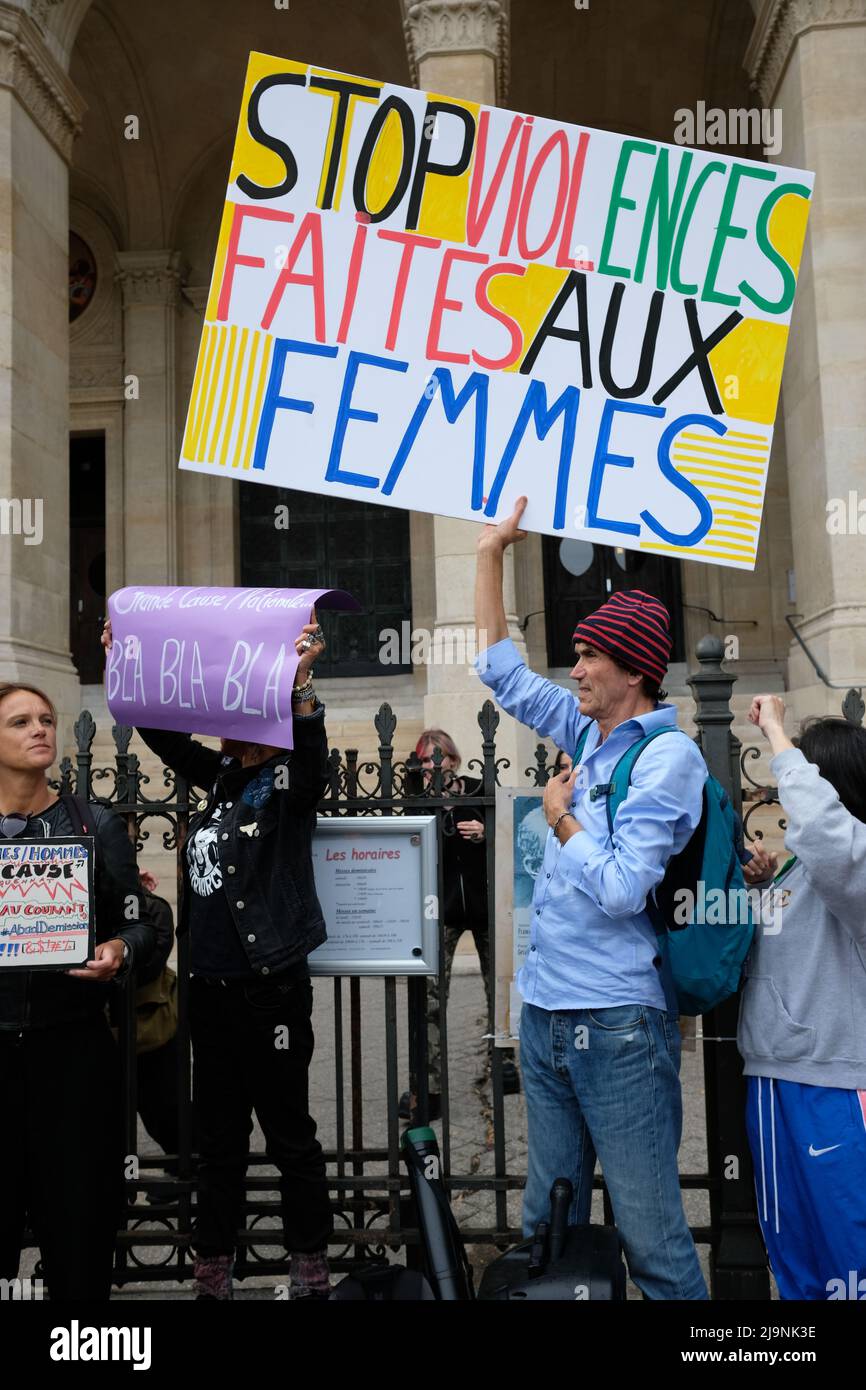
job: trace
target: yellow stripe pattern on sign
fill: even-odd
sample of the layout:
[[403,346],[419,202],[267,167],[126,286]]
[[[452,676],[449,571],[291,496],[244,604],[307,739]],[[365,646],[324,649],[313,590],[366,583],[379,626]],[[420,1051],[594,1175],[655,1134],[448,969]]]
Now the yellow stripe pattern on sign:
[[641,550],[678,554],[685,557],[721,559],[740,564],[755,564],[763,493],[769,459],[769,439],[763,435],[731,430],[722,436],[694,432],[694,427],[677,435],[671,454],[678,472],[700,490],[712,507],[714,519],[709,530],[698,544],[690,547],[659,543],[651,539],[640,540]]
[[233,325],[205,325],[189,406],[187,428],[183,444],[183,457],[191,462],[217,464],[247,471],[250,467],[272,355],[273,339],[270,334]]

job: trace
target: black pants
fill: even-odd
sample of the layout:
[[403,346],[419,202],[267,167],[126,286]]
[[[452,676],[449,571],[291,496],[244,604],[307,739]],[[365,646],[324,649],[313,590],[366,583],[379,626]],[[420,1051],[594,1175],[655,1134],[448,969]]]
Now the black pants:
[[176,1037],[155,1050],[137,1055],[137,1094],[138,1112],[148,1134],[166,1153],[177,1154],[179,1145],[178,1078],[179,1061]]
[[110,1296],[114,1246],[123,1208],[123,1154],[119,1055],[106,1020],[101,1015],[91,1021],[14,1033],[0,1032],[0,1278],[17,1277],[22,1239],[28,1220],[40,1248],[46,1284],[52,1300],[90,1299],[107,1300]]
[[193,1049],[193,1091],[200,1157],[198,1176],[198,1216],[193,1244],[201,1255],[232,1254],[241,1217],[253,1109],[265,1134],[267,1156],[279,1170],[285,1245],[290,1252],[323,1250],[333,1227],[325,1175],[325,1164],[308,1103],[308,1072],[314,1045],[311,1022],[312,986],[309,980],[212,983],[194,976],[190,983],[190,1020]]

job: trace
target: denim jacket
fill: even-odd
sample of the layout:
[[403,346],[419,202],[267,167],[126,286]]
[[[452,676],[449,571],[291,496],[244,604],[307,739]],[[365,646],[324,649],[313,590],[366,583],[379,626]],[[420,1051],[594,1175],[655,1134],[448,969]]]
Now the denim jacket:
[[[137,730],[146,744],[176,773],[208,792],[190,821],[190,835],[208,820],[217,802],[224,806],[217,845],[223,888],[236,929],[252,970],[264,977],[296,965],[326,939],[326,929],[314,882],[311,843],[316,824],[316,808],[327,784],[327,746],[323,706],[310,715],[294,718],[294,750],[282,751],[260,766],[243,769],[238,762],[204,746],[186,734],[149,729]],[[178,936],[189,929],[189,885],[186,855],[178,918]]]

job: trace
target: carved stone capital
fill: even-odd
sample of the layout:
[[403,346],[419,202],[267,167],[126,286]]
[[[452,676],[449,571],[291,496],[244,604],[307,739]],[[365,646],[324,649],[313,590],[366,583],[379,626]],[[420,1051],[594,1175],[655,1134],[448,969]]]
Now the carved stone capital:
[[836,27],[866,23],[866,0],[764,0],[743,62],[753,86],[759,92],[762,102],[767,106],[775,97],[790,55],[798,38],[814,29]]
[[46,137],[68,164],[71,159],[73,141],[80,132],[86,105],[71,80],[46,46],[39,27],[29,15],[10,4],[0,2],[0,86],[12,91]]
[[30,12],[33,19],[37,26],[44,32],[48,25],[51,10],[57,6],[64,3],[64,0],[30,0]]
[[496,68],[497,100],[504,100],[507,88],[509,36],[509,0],[403,0],[405,33],[412,80],[417,86],[419,65],[426,57],[462,53],[483,53],[493,59]]
[[197,311],[203,313],[207,304],[210,292],[210,285],[188,286],[183,287],[183,298]]
[[122,289],[124,310],[131,305],[163,305],[167,307],[177,307],[184,274],[184,267],[180,253],[167,251],[149,252],[130,251],[117,253],[118,269],[114,278]]

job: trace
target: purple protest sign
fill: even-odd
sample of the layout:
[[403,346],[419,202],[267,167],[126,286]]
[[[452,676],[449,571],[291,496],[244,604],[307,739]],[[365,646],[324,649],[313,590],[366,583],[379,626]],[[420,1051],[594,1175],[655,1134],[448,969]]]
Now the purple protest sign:
[[310,620],[313,606],[359,611],[360,603],[343,590],[129,586],[115,592],[107,601],[113,638],[106,665],[105,687],[109,711],[120,724],[211,734],[289,748],[293,746],[291,691],[298,662],[294,641]]

